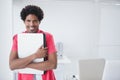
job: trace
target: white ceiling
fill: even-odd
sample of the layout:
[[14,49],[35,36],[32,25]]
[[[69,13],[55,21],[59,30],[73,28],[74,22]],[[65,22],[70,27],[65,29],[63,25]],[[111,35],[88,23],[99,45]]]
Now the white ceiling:
[[40,1],[98,1],[102,2],[101,1],[103,2],[106,1],[104,2],[109,1],[107,2],[112,1],[120,2],[120,0],[37,0]]
[[45,2],[48,1],[46,2],[59,1],[78,1],[87,2],[85,1],[92,2],[97,2],[101,3],[105,5],[120,5],[120,0],[13,0],[13,2],[17,2],[16,1],[21,3],[22,2],[27,2],[25,1],[29,2],[27,1],[31,2],[35,2],[33,1],[38,2],[42,2],[40,1]]

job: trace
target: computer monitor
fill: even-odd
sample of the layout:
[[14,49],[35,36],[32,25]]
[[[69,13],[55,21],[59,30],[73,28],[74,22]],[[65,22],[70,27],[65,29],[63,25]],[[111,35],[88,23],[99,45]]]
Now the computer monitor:
[[81,59],[83,60],[79,60],[79,76],[80,80],[102,80],[102,78],[104,70],[105,63],[105,59]]

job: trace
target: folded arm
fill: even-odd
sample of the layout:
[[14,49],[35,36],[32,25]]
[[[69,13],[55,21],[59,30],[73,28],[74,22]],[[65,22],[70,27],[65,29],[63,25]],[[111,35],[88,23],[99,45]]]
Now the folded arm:
[[24,68],[29,64],[35,59],[35,56],[33,55],[27,56],[29,57],[22,58],[18,58],[18,53],[15,51],[11,51],[9,61],[10,68],[11,70]]
[[41,62],[37,63],[31,63],[26,66],[29,68],[31,68],[41,70],[45,70],[56,69],[57,65],[57,57],[56,52],[52,53],[48,55],[48,60],[46,61]]
[[20,69],[27,67],[27,65],[31,64],[33,61],[34,60],[38,58],[44,58],[46,56],[47,52],[47,47],[45,48],[42,47],[40,48],[34,53],[29,56],[28,56],[24,58],[19,58],[18,56],[18,52],[16,51],[11,51],[9,61],[9,65],[11,70]]

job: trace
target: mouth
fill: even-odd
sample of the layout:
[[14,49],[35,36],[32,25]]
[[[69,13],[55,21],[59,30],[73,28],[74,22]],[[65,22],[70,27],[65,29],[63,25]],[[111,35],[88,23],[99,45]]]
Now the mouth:
[[30,27],[30,30],[33,31],[34,29],[34,27]]
[[35,28],[34,27],[30,27],[29,30],[30,33],[34,33],[35,32]]

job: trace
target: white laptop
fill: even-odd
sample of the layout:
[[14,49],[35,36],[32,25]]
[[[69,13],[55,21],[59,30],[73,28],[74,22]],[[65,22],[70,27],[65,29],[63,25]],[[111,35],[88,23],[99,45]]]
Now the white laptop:
[[104,69],[105,64],[105,60],[103,59],[82,59],[84,60],[79,60],[79,76],[80,80],[102,80]]
[[[19,58],[23,58],[28,56],[36,52],[38,49],[39,48],[43,45],[43,34],[41,33],[20,33],[22,34],[18,34],[18,54]],[[29,73],[34,74],[40,74],[44,72],[42,71],[29,68],[24,68],[26,69],[19,69],[18,71],[21,73],[28,73],[31,74]],[[40,58],[36,59],[32,62],[40,62],[44,60],[45,59],[38,59]]]

